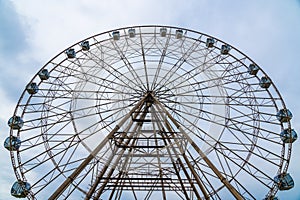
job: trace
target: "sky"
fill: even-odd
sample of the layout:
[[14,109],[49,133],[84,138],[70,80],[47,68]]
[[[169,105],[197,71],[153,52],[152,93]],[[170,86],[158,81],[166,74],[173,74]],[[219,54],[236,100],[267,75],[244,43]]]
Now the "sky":
[[[294,0],[226,0],[153,0],[149,1],[143,0],[62,0],[0,0],[0,114],[0,141],[4,141],[10,132],[6,122],[11,116],[19,98],[27,83],[39,70],[44,64],[60,52],[75,43],[92,35],[113,29],[135,25],[143,25],[156,24],[176,26],[196,30],[216,37],[228,43],[237,48],[254,60],[271,78],[280,92],[287,106],[292,112],[294,116],[292,120],[293,128],[300,133],[300,86],[299,82],[300,68],[299,60],[300,34],[300,0]],[[15,199],[10,194],[10,189],[15,179],[8,151],[1,144],[0,149],[0,200]],[[279,199],[300,199],[300,153],[300,140],[294,143],[289,173],[293,176],[295,183],[295,188],[287,192],[278,192]]]

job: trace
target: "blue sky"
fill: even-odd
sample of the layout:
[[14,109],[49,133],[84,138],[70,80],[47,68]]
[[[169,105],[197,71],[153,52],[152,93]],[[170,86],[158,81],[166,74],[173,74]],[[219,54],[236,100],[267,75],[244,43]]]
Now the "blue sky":
[[[259,64],[272,79],[282,95],[288,107],[294,115],[292,122],[294,129],[300,133],[300,86],[299,82],[300,68],[299,60],[300,34],[300,0],[294,0],[254,0],[250,1],[230,0],[226,1],[218,0],[154,0],[150,1],[136,0],[91,0],[87,1],[81,0],[46,0],[42,1],[32,0],[0,0],[0,96],[1,100],[0,109],[0,140],[3,141],[8,135],[7,119],[11,116],[22,91],[30,78],[49,60],[64,49],[82,39],[100,32],[131,25],[156,24],[178,26],[196,30],[212,35],[235,46]],[[8,152],[0,145],[0,199],[13,199],[10,195],[10,188],[15,179]],[[289,171],[296,182],[295,188],[287,192],[279,192],[278,196],[282,199],[300,199],[300,175],[299,171],[300,159],[300,146],[298,140],[294,145]]]

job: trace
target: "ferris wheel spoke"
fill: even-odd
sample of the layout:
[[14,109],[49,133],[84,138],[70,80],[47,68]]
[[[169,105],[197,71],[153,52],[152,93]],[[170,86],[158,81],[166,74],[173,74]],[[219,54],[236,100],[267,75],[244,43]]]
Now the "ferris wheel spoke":
[[[234,163],[238,166],[240,166],[240,164],[233,160],[237,160],[238,159],[242,161],[243,160],[244,160],[237,152],[241,150],[239,149],[233,149],[229,146],[228,145],[227,147],[228,143],[224,142],[220,143],[216,143],[218,144],[215,148],[218,146],[219,149],[215,149],[218,151],[215,151],[221,154],[219,155],[223,155],[225,159],[227,159]],[[247,162],[244,166],[252,167],[256,170],[264,175],[268,180],[272,181],[272,178],[268,175],[265,173],[264,173],[258,168],[252,164]],[[246,170],[250,175],[254,175],[251,172],[251,170],[247,171],[248,170],[244,169],[246,167],[241,167],[241,169]],[[228,152],[226,156],[226,154],[221,152],[220,150],[224,151],[223,152],[227,151]],[[260,157],[262,160],[266,158],[263,157]],[[229,155],[231,154],[231,155],[235,157],[230,157]],[[229,154],[229,151],[231,153]]]
[[[228,159],[225,158],[224,155],[225,152],[222,151],[221,157],[219,154],[219,152],[215,152],[215,154],[218,160],[218,163],[221,167],[222,171],[226,177],[228,177],[230,182],[232,182],[233,179],[234,181],[234,183],[239,182],[236,179],[234,174],[229,164]],[[238,191],[242,194],[240,190],[238,188]]]
[[[59,172],[64,172],[66,171],[66,167],[77,162],[80,162],[83,158],[76,160],[74,160],[70,161],[71,158],[68,159],[66,163],[61,163],[61,161],[57,163],[56,162],[56,166],[46,174],[43,176],[32,185],[32,187],[34,187],[38,184],[43,181],[45,181],[45,178],[55,171],[56,170],[61,171]],[[45,164],[49,164],[49,160],[50,162],[52,159],[52,157],[49,157],[49,159],[44,160],[41,162],[35,165],[34,168],[39,167],[45,166],[43,165]],[[71,147],[75,146],[73,150],[72,150],[74,155],[74,151],[76,151],[79,144],[74,144],[71,146],[70,144],[69,147]],[[61,160],[62,160],[68,150],[65,150],[61,153],[63,153]],[[53,181],[55,180],[53,179],[49,179]],[[31,170],[33,169],[29,169],[28,171]],[[53,157],[55,156],[57,155],[53,155]]]
[[[80,83],[79,81],[81,81],[85,83],[90,83],[96,86],[99,86],[99,81],[100,79],[103,83],[107,83],[104,86],[105,88],[122,93],[123,91],[115,89],[117,88],[115,87],[109,86],[112,85],[116,85],[122,87],[131,89],[133,91],[140,91],[135,88],[132,87],[126,83],[121,79],[118,76],[114,75],[114,77],[116,80],[120,80],[120,82],[115,82],[117,81],[110,80],[107,78],[100,78],[96,75],[92,74],[88,74],[86,75],[90,78],[84,78],[82,75],[82,71],[74,69],[68,68],[70,67],[65,66],[65,68],[73,71],[77,73],[76,75],[75,73],[71,75],[72,76],[78,80],[78,83]],[[69,72],[57,71],[66,75],[66,77],[70,77],[70,72],[69,74]],[[109,72],[105,67],[104,69],[108,72]],[[127,79],[131,82],[133,81],[131,80]],[[71,83],[72,86],[75,83]],[[73,89],[70,90],[73,92]],[[133,83],[135,84],[134,81]]]
[[[228,161],[232,164],[236,165],[238,167],[242,170],[244,171],[250,176],[258,181],[263,185],[271,189],[270,185],[269,185],[264,182],[258,177],[256,175],[258,171],[252,172],[254,170],[251,170],[247,164],[243,167],[241,167],[239,163],[235,160],[237,159],[233,157],[232,158],[226,155],[225,155],[224,151],[223,153],[221,152],[225,150],[223,149],[224,145],[222,145],[223,147],[222,146],[219,150],[217,147],[214,147],[216,151],[216,153],[218,153],[224,157],[224,161],[225,159],[228,163]],[[232,178],[231,183],[233,179],[235,184],[236,183],[235,176],[231,176],[225,172],[220,172],[227,176]],[[272,179],[270,178],[264,178],[270,182],[272,182]],[[231,151],[232,153],[235,151]],[[236,152],[235,154],[237,155]],[[228,148],[227,150],[229,150]],[[206,164],[205,166],[207,166]],[[206,171],[205,173],[207,173]],[[239,182],[238,184],[240,184]],[[248,169],[245,169],[246,168]]]
[[[208,81],[210,82],[215,80],[214,79],[214,78],[204,81],[202,81],[198,83],[189,83],[189,85],[183,85],[180,83],[176,84],[178,85],[173,84],[179,78],[184,78],[189,75],[194,71],[196,72],[196,71],[200,69],[197,66],[189,71],[187,71],[179,76],[178,78],[172,80],[168,80],[168,78],[163,85],[167,86],[169,85],[175,85],[168,89],[171,90],[176,89],[180,89],[180,88],[195,84],[202,84]],[[211,68],[215,66],[215,63],[210,63],[211,61],[216,60],[221,57],[219,56],[221,55],[216,55],[216,56],[205,62],[201,64],[202,69],[198,72],[200,73],[204,71],[215,71]],[[199,73],[194,73],[193,75],[188,78],[190,79],[196,77],[198,74]],[[162,85],[161,87],[156,90],[160,92],[163,87]],[[221,78],[215,78],[218,80]],[[222,58],[220,59],[224,59],[226,58]],[[180,67],[176,68],[179,69],[179,68]],[[186,60],[185,62],[187,62]]]
[[[40,193],[50,185],[48,184],[51,184],[58,179],[61,175],[61,173],[57,173],[55,176],[55,172],[58,170],[55,168],[53,168],[32,186],[32,188],[36,188],[36,190],[35,194],[39,194]],[[49,180],[46,180],[48,176],[50,176]],[[41,183],[42,182],[44,183]]]
[[155,87],[155,85],[158,80],[161,69],[164,62],[164,60],[166,56],[167,50],[170,42],[171,34],[168,34],[167,38],[160,56],[158,64],[154,77],[151,87],[152,92],[153,91]]
[[[202,116],[199,116],[199,119],[206,121],[211,121],[211,123],[213,123],[217,125],[222,125],[222,123],[217,121],[214,121],[213,118],[216,117],[220,118],[221,119],[227,120],[227,117],[225,116],[219,115],[209,111],[199,109],[199,111],[200,111],[205,114],[204,116],[208,117],[206,118]],[[179,116],[186,121],[190,123],[189,124],[193,125],[194,123],[189,121],[189,119],[185,117],[182,117],[182,113],[183,114],[195,117],[196,115],[187,111],[180,110],[175,108],[170,108],[169,106],[165,105],[164,106],[177,115],[175,116]],[[255,127],[254,126],[250,124],[233,120],[230,120],[236,123],[239,123],[245,126],[247,126],[251,128]],[[184,105],[188,107],[190,106]]]
[[220,180],[227,188],[232,194],[236,199],[243,199],[241,195],[236,190],[228,181],[227,179],[223,177],[223,176],[213,164],[206,156],[201,150],[193,141],[185,132],[181,127],[171,115],[163,106],[161,103],[154,98],[156,103],[160,106],[162,110],[164,110],[168,117],[180,131],[180,132],[184,134],[188,141],[192,146],[199,154],[205,161],[212,170],[217,176]]
[[[143,41],[141,33],[139,36],[140,36],[140,42],[141,46],[140,44],[142,57],[143,59],[144,69],[146,81],[147,86],[146,84],[146,91],[149,91],[150,90],[149,79],[147,69],[147,64],[145,56]],[[138,73],[137,76],[139,77]]]
[[[68,198],[76,191],[74,190],[79,190],[81,194],[82,196],[82,194],[86,195],[86,194],[85,190],[80,187],[80,184],[85,181],[89,181],[86,179],[89,179],[94,168],[97,164],[97,162],[91,162],[89,165],[88,164],[84,170],[84,174],[81,174],[77,177],[73,181],[71,185],[69,185],[65,192],[61,194],[61,197]],[[75,168],[71,170],[74,171],[75,169]],[[82,159],[83,160],[86,158]]]
[[[165,77],[172,77],[177,71],[186,61],[192,54],[194,49],[195,49],[201,44],[195,40],[188,49],[189,50],[184,51],[184,52],[177,60],[177,61],[169,70],[166,74]],[[161,86],[169,84],[168,82],[168,78],[165,79],[161,79],[160,82],[158,82],[154,88],[154,90],[158,90],[158,91],[162,88],[155,88],[158,86],[163,87]]]
[[[48,185],[53,183],[54,182],[61,176],[62,176],[61,172],[57,173],[57,170],[58,171],[56,167],[55,167],[51,170],[37,181],[37,182],[31,187],[39,189],[36,192],[36,194],[40,193],[43,189],[45,189]],[[59,166],[66,166],[70,164],[72,164],[76,162],[79,162],[85,158],[83,158],[71,163],[68,163],[62,164]],[[55,173],[56,173],[58,174],[56,176]],[[39,183],[42,182],[44,183]],[[48,177],[48,181],[47,179]]]
[[[69,94],[76,94],[77,96],[76,95],[76,99],[91,100],[96,100],[99,98],[95,97],[92,97],[92,95],[96,95],[103,94],[101,95],[108,94],[114,94],[114,95],[122,93],[124,91],[119,91],[112,87],[108,87],[106,88],[110,91],[100,91],[102,92],[96,91],[91,91],[85,90],[87,91],[73,90],[68,91],[64,90],[59,90],[39,89],[42,91],[57,92],[59,95],[59,92],[69,92],[61,95],[66,95],[65,97],[63,96],[59,96],[56,98],[67,98],[74,99],[75,97],[73,96],[69,96]],[[130,95],[132,97],[137,97],[137,94],[134,92],[130,93],[126,93],[126,95]],[[35,98],[40,98],[48,96],[46,94],[44,95],[37,95],[33,97]],[[80,97],[78,93],[78,96],[77,93],[81,92]]]
[[[225,76],[221,78],[219,77],[211,78],[207,80],[202,81],[188,84],[184,85],[179,83],[178,85],[172,86],[174,87],[169,89],[171,90],[176,88],[177,90],[180,89],[195,85],[195,86],[200,85],[202,85],[201,88],[197,88],[196,91],[199,90],[203,91],[203,92],[212,88],[220,87],[224,89],[227,89],[227,91],[233,91],[233,93],[229,96],[233,95],[233,97],[236,93],[240,93],[241,91],[242,90],[237,90],[237,88],[233,87],[232,81],[223,81],[227,79],[226,78]],[[243,89],[246,88],[248,89],[249,87],[249,83],[246,82],[244,82],[251,78],[246,78],[238,80],[235,80],[235,83],[239,84],[247,84],[241,88]],[[185,91],[184,89],[183,93],[178,94],[181,95],[187,94],[193,91]],[[226,76],[228,77],[232,76],[230,75]]]
[[[271,159],[266,162],[268,162],[274,166],[280,167],[279,163],[277,163],[272,160],[276,160],[275,159],[279,162],[280,160],[280,156],[276,155],[275,153],[270,151],[266,149],[262,149],[258,152],[260,153],[255,152],[251,152],[251,156],[256,156],[258,158],[263,160],[267,158],[264,156],[263,155],[262,151],[264,151],[268,156],[271,155],[275,156],[271,161]],[[231,146],[235,146],[235,148],[231,148],[232,150],[232,151],[244,153],[242,152],[249,152],[248,150],[244,149],[245,150],[236,147],[241,146],[241,144],[232,142],[223,141],[221,142],[225,144],[223,145],[228,145],[229,147]],[[248,144],[246,145],[251,147],[252,146],[256,144]]]
[[[51,148],[47,150],[50,151],[58,147],[59,146],[60,146],[66,142],[68,142],[71,138],[71,140],[75,138],[77,135],[70,135],[72,136],[63,141],[57,141],[60,142]],[[55,156],[61,156],[59,155],[65,151],[65,149],[61,151],[56,154]],[[27,164],[27,162],[29,162],[33,160],[34,160],[34,158],[30,160],[27,160],[29,161],[23,163],[23,165]],[[40,155],[46,154],[46,152],[42,152],[39,156],[38,154],[37,157],[42,156]],[[74,144],[73,144],[70,146],[68,147],[73,147],[71,146],[78,144],[76,143]],[[53,142],[55,142],[55,140],[50,140]],[[35,146],[31,146],[31,148],[33,147]],[[59,129],[58,133],[60,131]]]
[[[138,90],[136,89],[139,88],[141,89],[137,91],[143,91],[143,88],[136,82],[135,82],[128,78],[118,71],[118,69],[113,68],[110,64],[106,62],[101,58],[97,57],[97,55],[93,54],[94,56],[93,58],[88,56],[87,54],[87,57],[94,61],[96,65],[101,66],[103,65],[102,69],[104,69],[106,73],[110,74],[112,76],[117,80],[121,80],[119,81],[123,83],[123,87],[124,86],[128,87],[134,91]],[[137,87],[137,88],[134,88],[123,81],[126,80],[127,80]],[[119,84],[121,83],[116,83],[109,80],[108,79],[100,78],[100,80],[106,81],[110,82],[114,84]],[[92,77],[96,79],[94,80],[99,80],[99,77],[95,75],[91,74],[88,75]],[[79,69],[78,73],[80,74],[82,73]],[[120,78],[121,77],[125,78],[124,80]],[[95,59],[96,58],[98,59]],[[115,73],[112,73],[113,72]]]
[[[28,124],[28,128],[25,128],[21,131],[23,132],[33,130],[38,128],[42,128],[47,126],[47,125],[51,127],[54,127],[56,123],[57,124],[65,124],[65,123],[69,124],[71,119],[71,117],[68,117],[68,114],[70,113],[67,113],[61,116],[58,116],[61,118],[55,118],[55,120],[51,119],[48,120],[51,121],[53,120],[55,122],[44,124],[40,124],[29,126]],[[24,123],[28,123],[30,122],[31,124],[32,120],[29,121]],[[41,119],[43,119],[42,117]],[[34,121],[36,121],[35,119]]]
[[200,168],[202,167],[199,167],[199,164],[201,163],[198,163],[190,151],[191,150],[187,150],[187,154],[188,154],[190,159],[193,161],[194,167],[199,174],[200,177],[201,175],[201,178],[206,186],[210,188],[210,190],[208,188],[207,191],[212,191],[210,193],[211,197],[213,193],[214,194],[215,194],[218,199],[222,199],[217,192],[217,189],[215,185],[211,185],[213,184],[208,180],[210,179],[209,175],[207,175],[205,171]]
[[[200,82],[200,84],[203,84],[207,82],[213,82],[217,81],[221,79],[225,84],[227,79],[229,84],[233,82],[229,78],[235,77],[234,81],[240,82],[241,81],[249,79],[247,78],[243,78],[242,75],[247,73],[244,70],[236,72],[238,73],[232,74],[226,71],[227,67],[233,65],[233,63],[229,62],[222,63],[226,65],[226,67],[218,66],[219,68],[214,67],[216,64],[220,64],[220,61],[222,61],[226,59],[223,57],[220,58],[220,55],[216,55],[216,56],[207,61],[202,64],[202,68],[199,72],[199,73],[203,73],[204,72],[209,71],[210,78],[206,80]],[[189,71],[182,75],[183,77],[191,73],[192,73],[193,70],[196,70],[200,67],[195,66],[195,68]],[[237,70],[243,66],[244,65],[238,65],[233,67],[229,70]],[[195,74],[189,79],[195,78],[196,75],[197,77],[197,73],[193,73]],[[210,63],[210,62],[215,60],[219,60],[219,59],[221,60],[216,62]],[[176,85],[176,87],[180,87],[180,85]]]
[[90,172],[91,172],[93,168],[91,166],[90,169],[83,171],[86,173],[80,176],[80,180],[76,179],[78,181],[73,181],[72,185],[69,186],[71,186],[69,190],[67,190],[67,194],[63,194],[65,195],[65,198],[69,198],[74,192],[74,191],[79,190],[82,194],[86,195],[86,191],[85,190],[80,188],[80,184],[87,178],[89,178]]
[[[277,145],[281,145],[282,144],[276,141],[271,138],[260,136],[256,134],[249,132],[250,131],[246,128],[243,130],[242,130],[234,123],[239,123],[239,121],[235,121],[230,127],[228,124],[228,129],[232,134],[234,137],[236,132],[240,135],[241,133],[245,136],[252,146],[253,145],[255,144],[252,144],[252,139],[248,137],[256,137],[262,140],[266,140],[267,141],[273,143]],[[280,158],[280,155],[276,155],[276,154],[262,147],[257,147],[258,149],[270,155]],[[218,142],[216,140],[216,138],[211,137],[209,133],[203,130],[199,127],[196,128],[202,132],[200,133],[204,133],[206,137],[208,137],[214,141],[214,142]],[[193,126],[195,124],[187,119],[184,120],[187,122]],[[241,125],[245,126],[246,125],[252,128],[252,125],[242,123]],[[210,145],[209,141],[205,140],[203,141],[209,145]],[[199,137],[200,141],[204,139],[202,138],[197,135],[194,136]],[[238,143],[234,143],[237,145],[244,145],[244,143],[240,144]],[[188,129],[190,128],[187,128],[189,131],[194,132],[191,130]],[[216,122],[213,122],[219,125],[221,125]],[[208,119],[202,118],[205,120],[210,120]],[[181,116],[179,115],[181,114],[177,113],[178,116]],[[226,141],[223,141],[221,142],[226,143]],[[239,136],[236,136],[237,139]]]
[[139,77],[139,76],[134,69],[131,64],[128,60],[126,56],[125,56],[123,52],[117,44],[118,43],[112,42],[112,44],[115,48],[118,54],[120,55],[121,59],[126,67],[130,73],[134,78],[134,79],[138,81],[136,84],[137,85],[141,85],[138,87],[143,87],[144,90],[147,91],[147,87],[145,86],[143,82]]
[[[203,182],[207,189],[210,193],[210,196],[215,196],[220,199],[222,199],[218,194],[219,191],[224,188],[224,185],[220,185],[215,183],[220,181],[216,175],[212,172],[210,170],[208,166],[202,165],[200,168],[194,167],[195,170],[199,175],[203,181]],[[214,185],[211,184],[212,181]]]
[[[53,158],[57,156],[61,156],[66,150],[64,147],[64,149],[61,150],[50,156],[48,151],[52,149],[50,149],[47,151],[41,153],[37,155],[36,156],[35,158],[31,158],[31,159],[24,161],[26,162],[22,163],[23,164],[17,167],[21,167],[30,166],[34,165],[33,168],[37,167],[49,161]],[[53,147],[58,147],[62,146],[66,147],[64,145],[65,142],[68,142],[68,140],[64,141],[63,141],[57,144]],[[73,147],[79,144],[76,142],[72,143],[74,144],[69,144],[69,148]],[[37,160],[38,162],[38,164],[32,164],[30,163],[34,161]],[[70,137],[70,139],[73,139],[75,137]],[[32,170],[30,169],[26,170],[28,171]],[[41,159],[38,158],[41,157]],[[23,172],[26,173],[26,171]]]
[[[237,163],[235,164],[239,166],[239,164]],[[272,180],[270,177],[268,178],[271,180]],[[234,152],[232,151],[231,151],[232,153]],[[241,160],[243,159],[241,158],[240,158]],[[233,161],[232,158],[231,161]],[[250,175],[252,175],[251,173]],[[224,143],[224,142],[223,141],[223,143]],[[223,144],[223,146],[224,146],[224,145]],[[249,172],[248,171],[248,173],[249,173]],[[265,183],[264,182],[264,184],[265,184]]]
[[241,188],[240,191],[244,190],[242,191],[244,192],[240,192],[244,195],[242,196],[245,196],[247,195],[253,199],[256,199],[246,187],[240,183],[241,182],[235,179],[234,180],[234,181],[236,185],[236,186]]
[[[257,180],[262,184],[270,188],[270,186],[264,182],[257,176],[254,174],[260,173],[261,176],[265,176],[262,178],[265,179],[269,181],[269,182],[273,182],[273,178],[272,178],[267,174],[262,171],[259,168],[248,162],[249,163],[245,163],[244,167],[240,168],[241,169]],[[219,148],[218,150],[216,146],[215,149],[219,153],[221,148],[223,151],[227,150],[225,151],[229,152],[237,158],[241,160],[243,160],[243,158],[234,151],[228,147],[224,144],[218,143]],[[241,166],[240,165],[237,161],[235,161],[236,159],[227,155],[225,156],[225,154],[221,154],[224,155],[225,157],[224,158],[226,159],[237,166]],[[253,171],[254,170],[256,171]]]
[[[25,129],[21,130],[23,131],[27,131],[33,129],[44,127],[48,127],[49,126],[46,131],[48,131],[53,127],[59,123],[67,123],[64,127],[68,125],[70,121],[70,119],[75,120],[81,119],[84,118],[91,116],[93,116],[98,113],[95,113],[85,114],[81,116],[82,115],[77,115],[77,117],[72,117],[74,116],[67,117],[70,111],[66,111],[65,113],[55,113],[52,115],[48,115],[47,118],[48,119],[55,117],[55,119],[57,119],[57,122],[56,120],[52,122],[53,123],[47,123],[44,125],[34,125],[33,128]],[[111,117],[112,116],[119,112],[119,109],[115,109],[115,110],[115,112],[105,118],[104,119],[104,120]],[[83,108],[76,110],[73,111],[76,112],[77,112],[85,110],[85,109],[94,108],[94,106],[91,107]],[[61,115],[62,116],[61,118],[56,118]],[[126,105],[123,107],[125,108],[128,106]],[[36,119],[36,121],[39,121],[40,119]],[[97,123],[93,124],[95,125],[99,124]],[[111,108],[110,112],[113,111]],[[67,118],[68,119],[64,119],[66,116]],[[92,127],[88,127],[87,129],[91,128]],[[123,116],[119,117],[122,118],[122,117]],[[27,123],[29,123],[28,122],[24,122]],[[59,132],[58,130],[57,134]],[[42,119],[44,118],[40,118]],[[32,121],[28,121],[30,122]]]
[[109,139],[114,133],[120,129],[120,128],[131,115],[144,101],[145,100],[145,96],[144,98],[140,100],[140,102],[136,104],[133,108],[111,132],[106,136],[104,140],[101,141],[101,142],[85,160],[81,163],[79,167],[74,170],[73,172],[60,186],[51,196],[49,199],[56,199],[61,193],[65,191],[66,188],[70,185],[72,180],[78,176],[89,162],[93,159],[94,156],[93,155],[97,154],[103,147]]
[[[238,142],[237,144],[239,144]],[[214,138],[213,137],[213,139],[214,139]]]

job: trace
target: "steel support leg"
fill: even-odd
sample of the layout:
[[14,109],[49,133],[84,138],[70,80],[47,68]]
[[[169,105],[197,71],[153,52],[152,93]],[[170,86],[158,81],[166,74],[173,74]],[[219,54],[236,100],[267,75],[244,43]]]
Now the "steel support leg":
[[87,157],[76,169],[59,187],[49,198],[49,200],[56,200],[70,185],[73,181],[84,169],[90,162],[99,151],[106,145],[109,140],[131,116],[137,108],[141,106],[144,102],[147,97],[148,96],[144,96],[132,109],[119,123],[101,142]]
[[202,151],[198,146],[189,136],[182,128],[180,125],[172,116],[160,102],[153,96],[154,102],[166,113],[168,117],[176,127],[185,137],[192,146],[198,153],[206,163],[212,170],[217,176],[220,180],[231,193],[235,198],[239,200],[243,200],[244,199],[241,195],[230,183],[221,173]]

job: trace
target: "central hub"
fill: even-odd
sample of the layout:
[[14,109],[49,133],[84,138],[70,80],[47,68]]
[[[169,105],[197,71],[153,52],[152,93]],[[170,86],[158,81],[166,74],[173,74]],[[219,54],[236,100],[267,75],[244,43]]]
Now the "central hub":
[[145,102],[147,107],[150,108],[154,102],[153,91],[149,91],[146,93],[146,97]]

